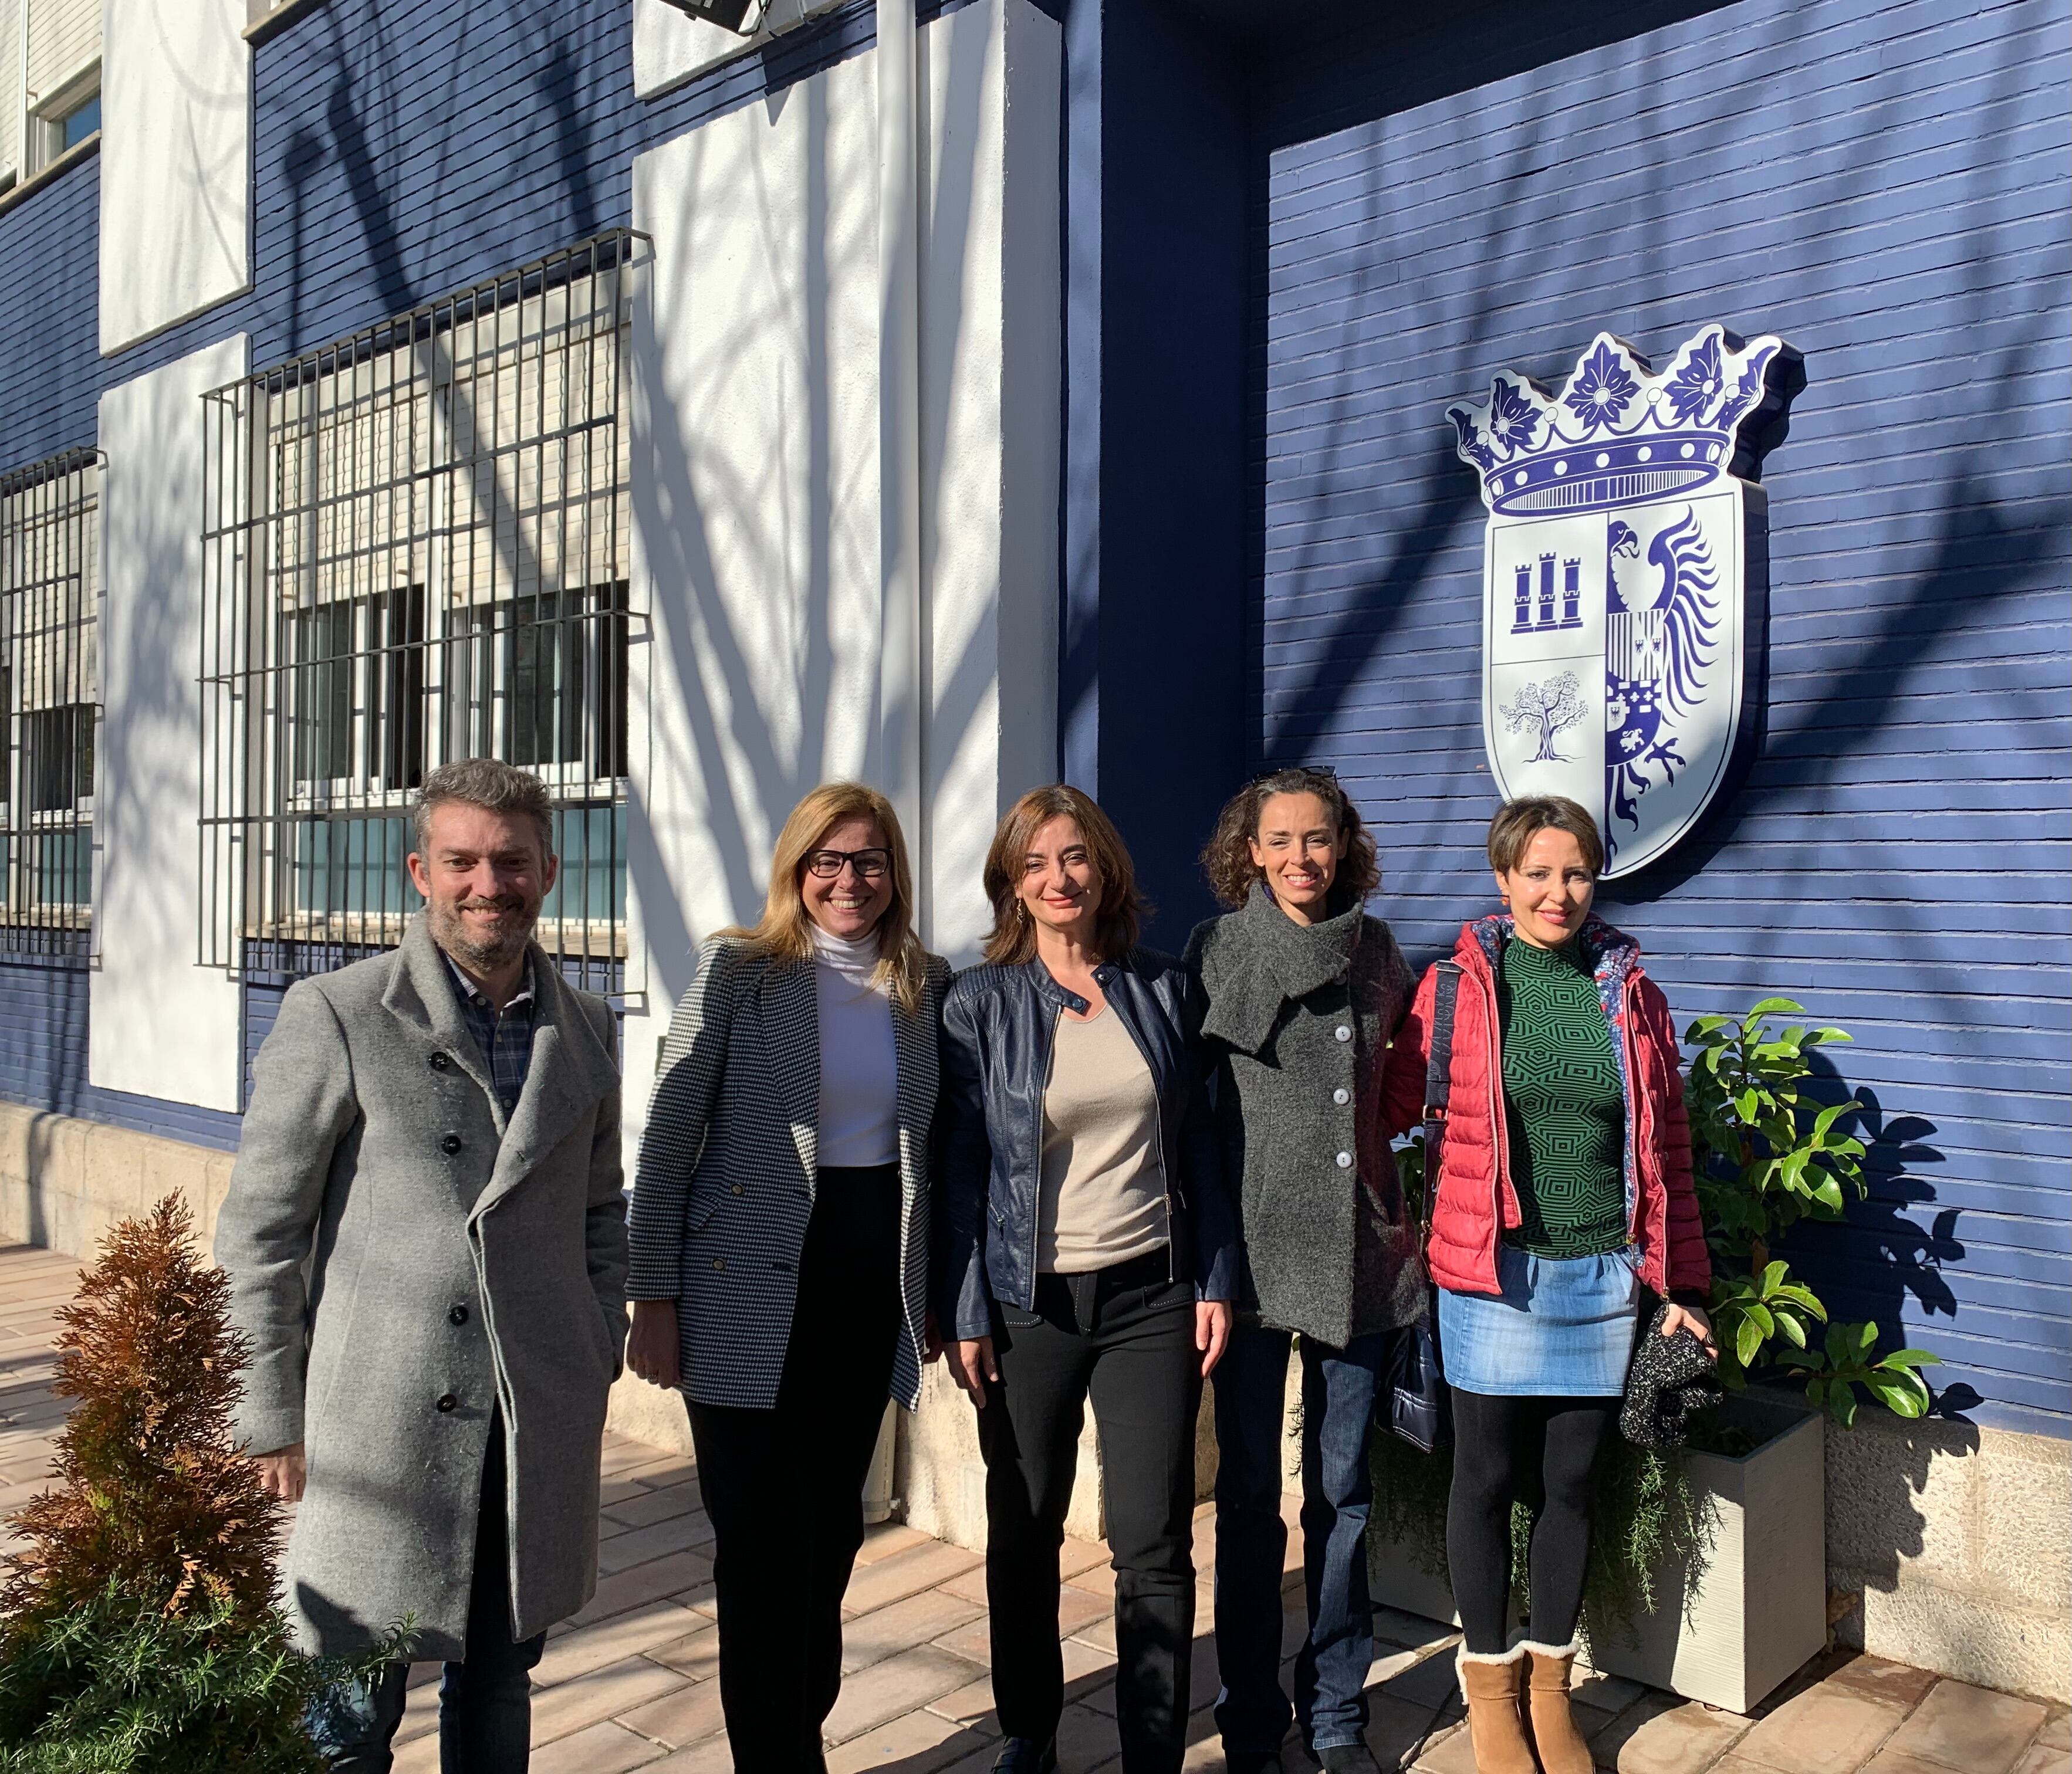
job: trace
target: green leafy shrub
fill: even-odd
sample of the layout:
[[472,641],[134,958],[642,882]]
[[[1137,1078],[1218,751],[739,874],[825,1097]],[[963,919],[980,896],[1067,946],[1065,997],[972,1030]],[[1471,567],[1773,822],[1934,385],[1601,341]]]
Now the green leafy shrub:
[[24,1507],[14,1525],[24,1540],[0,1597],[0,1774],[316,1774],[321,1765],[304,1723],[306,1708],[408,1652],[403,1631],[364,1659],[322,1662],[299,1653],[273,1594],[280,1506],[232,1440],[232,1416],[249,1348],[228,1324],[227,1279],[198,1257],[187,1207],[175,1197],[109,1233],[74,1303],[63,1311],[56,1393],[76,1401],[56,1448],[55,1486]]
[[1802,1087],[1813,1073],[1809,1055],[1820,1046],[1851,1040],[1840,1028],[1790,1025],[1775,1033],[1770,1018],[1803,1013],[1792,1000],[1766,997],[1743,1016],[1704,1016],[1691,1024],[1684,1039],[1693,1050],[1685,1097],[1692,1136],[1694,1181],[1712,1249],[1715,1275],[1711,1304],[1724,1384],[1739,1389],[1753,1369],[1777,1365],[1801,1374],[1809,1398],[1845,1427],[1855,1419],[1860,1388],[1901,1418],[1921,1418],[1932,1401],[1918,1369],[1940,1359],[1927,1351],[1905,1348],[1880,1357],[1877,1324],[1832,1324],[1824,1302],[1770,1251],[1778,1238],[1803,1220],[1837,1222],[1866,1192],[1864,1143],[1848,1129],[1861,1107],[1854,1099],[1822,1106],[1807,1100]]
[[310,1658],[296,1651],[278,1613],[246,1617],[231,1599],[212,1596],[175,1612],[136,1600],[113,1583],[100,1595],[73,1607],[14,1647],[0,1673],[0,1771],[17,1774],[314,1774],[323,1765],[303,1723],[309,1708],[331,1694],[340,1680],[371,1680],[379,1665],[402,1648],[395,1643],[348,1665]]

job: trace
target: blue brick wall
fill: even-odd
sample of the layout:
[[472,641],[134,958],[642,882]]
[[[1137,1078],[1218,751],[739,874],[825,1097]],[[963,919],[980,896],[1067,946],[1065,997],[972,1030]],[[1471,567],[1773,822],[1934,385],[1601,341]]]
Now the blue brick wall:
[[1770,462],[1772,591],[1767,740],[1742,791],[1672,858],[1603,895],[1604,910],[1638,936],[1680,1020],[1785,992],[1856,1036],[1834,1059],[1840,1082],[1877,1104],[1874,1199],[1799,1248],[1837,1307],[1941,1353],[1949,1403],[2016,1427],[2072,1428],[2072,1095],[2068,1090],[2068,602],[2072,449],[2068,449],[2068,10],[2063,0],[1980,7],[1956,0],[1752,0],[1733,6],[1577,10],[1506,4],[1437,28],[1326,33],[1281,58],[1256,113],[1265,184],[1253,291],[1262,395],[1256,440],[1264,544],[1255,617],[1260,756],[1336,763],[1380,830],[1386,911],[1420,962],[1492,897],[1478,841],[1493,803],[1478,717],[1482,508],[1441,413],[1507,366],[1556,382],[1599,326],[1663,357],[1705,321],[1782,335],[1805,353],[1809,384]]
[[0,962],[0,1100],[224,1149],[235,1148],[239,1124],[238,1116],[96,1087],[88,1082],[87,1046],[89,971],[77,967]]
[[0,474],[97,440],[96,407],[100,390],[97,329],[99,156],[93,152],[0,215],[0,261],[8,289],[0,308]]

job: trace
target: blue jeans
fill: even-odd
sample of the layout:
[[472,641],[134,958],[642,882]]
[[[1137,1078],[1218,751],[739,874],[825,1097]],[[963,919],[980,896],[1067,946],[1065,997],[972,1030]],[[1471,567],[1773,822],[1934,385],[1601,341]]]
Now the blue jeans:
[[[500,1415],[492,1420],[485,1464],[463,1660],[444,1664],[439,1698],[441,1774],[524,1774],[529,1762],[530,1673],[544,1653],[546,1633],[516,1641],[512,1636],[503,1427]],[[393,1764],[391,1744],[405,1708],[409,1665],[389,1664],[371,1686],[356,1684],[310,1715],[310,1727],[328,1774],[387,1774]]]
[[1223,1690],[1215,1714],[1227,1755],[1276,1751],[1293,1717],[1314,1751],[1359,1742],[1368,1718],[1363,1687],[1373,1655],[1365,1536],[1372,1497],[1368,1452],[1373,1405],[1390,1340],[1388,1333],[1358,1337],[1340,1351],[1302,1339],[1302,1509],[1308,1634],[1297,1658],[1293,1707],[1280,1686],[1281,1582],[1287,1531],[1280,1512],[1283,1413],[1291,1333],[1255,1326],[1239,1329],[1212,1377],[1219,1449],[1215,1622]]

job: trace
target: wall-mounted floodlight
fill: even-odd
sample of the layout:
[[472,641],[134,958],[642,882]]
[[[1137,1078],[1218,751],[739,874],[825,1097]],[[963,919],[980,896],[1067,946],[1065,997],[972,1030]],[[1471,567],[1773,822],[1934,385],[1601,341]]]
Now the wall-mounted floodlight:
[[750,36],[760,28],[767,10],[768,0],[664,0],[666,3],[693,18],[708,23],[740,35]]

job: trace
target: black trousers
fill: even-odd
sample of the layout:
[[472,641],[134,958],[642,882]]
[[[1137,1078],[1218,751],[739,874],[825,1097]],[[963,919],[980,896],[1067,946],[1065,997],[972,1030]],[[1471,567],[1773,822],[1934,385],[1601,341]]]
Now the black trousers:
[[898,1332],[900,1184],[898,1168],[822,1169],[801,1259],[797,1302],[775,1406],[765,1411],[689,1402],[701,1492],[713,1529],[722,1702],[735,1768],[742,1774],[812,1774],[823,1768],[820,1730],[839,1694],[842,1647],[841,1604],[864,1532],[861,1497],[886,1408]]
[[1092,1402],[1102,1456],[1108,1538],[1116,1574],[1116,1708],[1125,1774],[1177,1774],[1184,1750],[1194,1605],[1192,1554],[1195,1424],[1201,1389],[1191,1284],[1167,1280],[1166,1251],[1092,1274],[1039,1277],[1033,1314],[996,1307],[999,1385],[991,1387],[978,1426],[988,1472],[988,1579],[993,1690],[1003,1733],[1042,1743],[1054,1735],[1064,1703],[1059,1627],[1059,1556],[1087,1400]]

